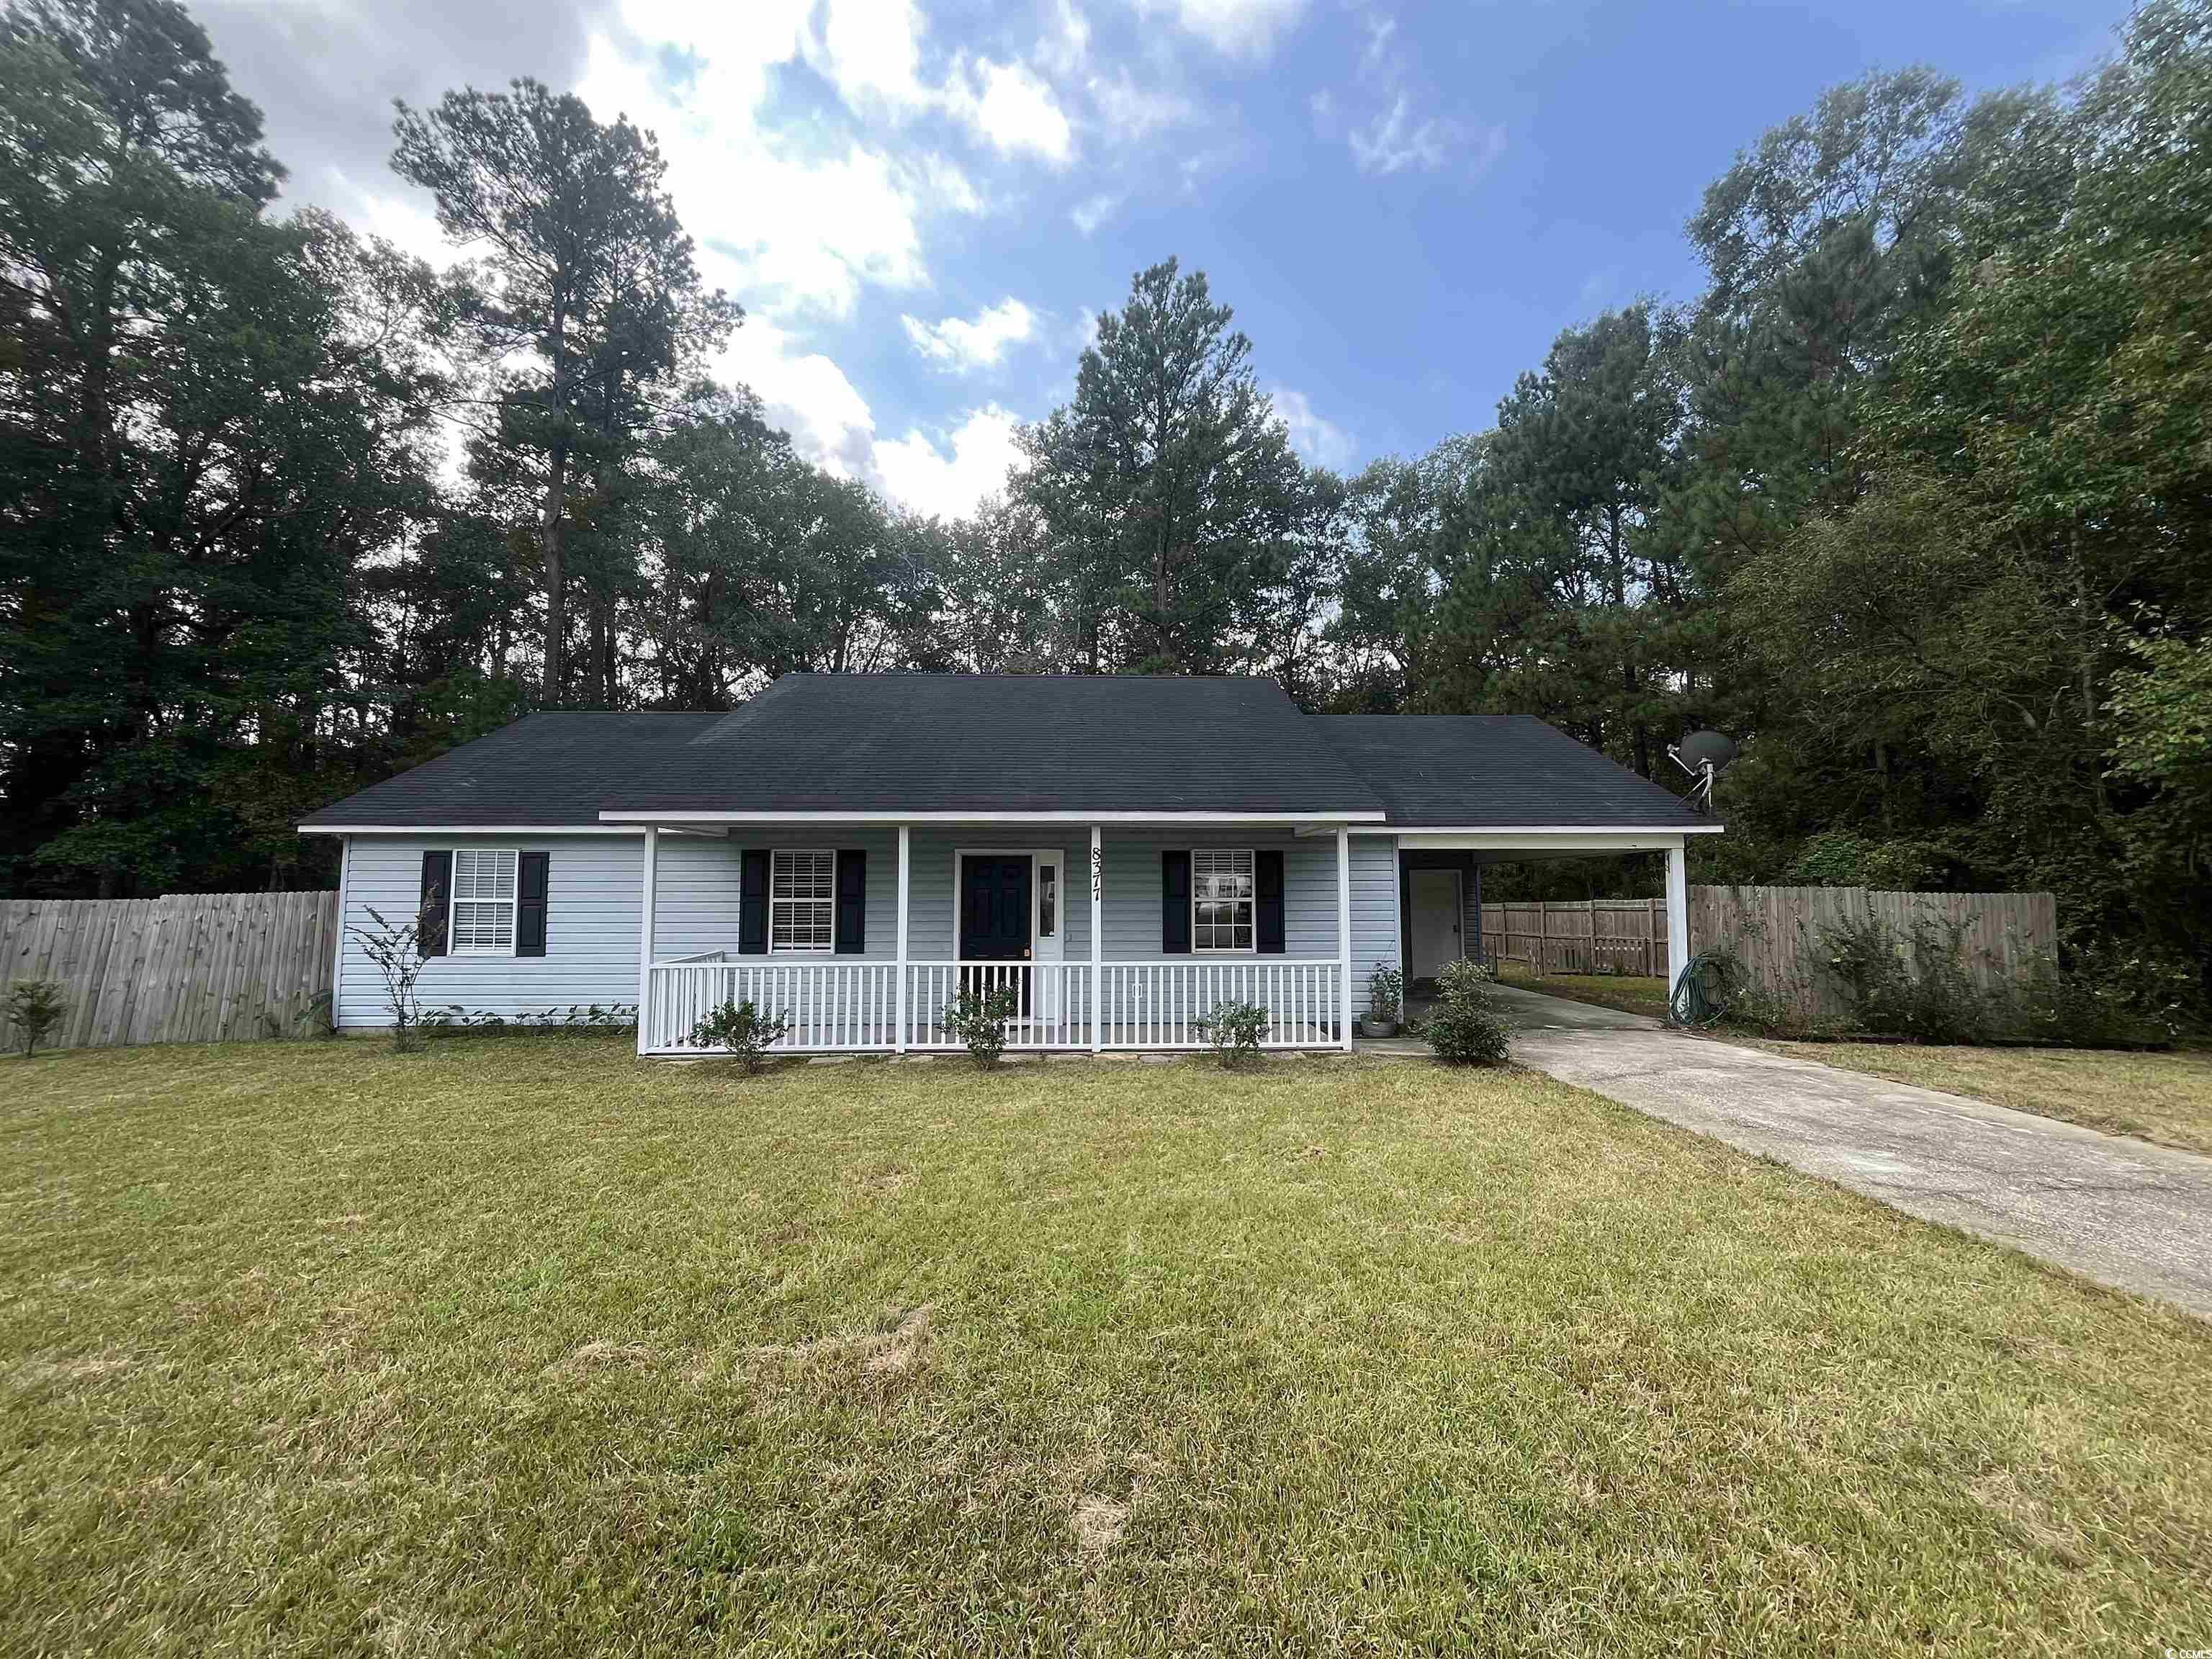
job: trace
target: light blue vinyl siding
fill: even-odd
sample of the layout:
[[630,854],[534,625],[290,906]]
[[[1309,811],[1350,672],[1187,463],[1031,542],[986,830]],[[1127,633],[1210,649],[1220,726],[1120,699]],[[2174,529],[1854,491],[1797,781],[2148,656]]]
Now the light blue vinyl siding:
[[1395,836],[1356,835],[1351,837],[1352,919],[1352,975],[1356,1010],[1366,1007],[1366,978],[1379,960],[1396,968],[1400,958],[1399,924],[1400,912],[1398,848]]
[[[356,836],[349,838],[345,884],[345,922],[349,927],[372,927],[371,908],[395,926],[412,921],[419,904],[423,852],[460,848],[506,848],[549,853],[547,951],[543,957],[441,956],[425,964],[416,991],[425,1009],[459,1005],[471,1012],[490,1012],[507,1018],[575,1005],[636,1002],[641,837],[632,836],[441,837]],[[358,938],[348,933],[342,958],[337,1018],[341,1029],[389,1025],[385,990]]]
[[[661,959],[696,951],[724,949],[733,957],[738,954],[739,930],[738,899],[744,850],[857,850],[866,854],[865,945],[859,959],[896,960],[896,830],[867,829],[831,831],[811,829],[783,833],[749,830],[723,843],[722,878],[726,883],[726,927],[720,936],[679,952],[656,937],[655,953]],[[775,957],[797,961],[834,959],[830,952],[799,952]],[[672,839],[664,834],[660,842],[665,855]]]
[[[641,836],[350,836],[345,876],[346,921],[368,927],[371,906],[395,922],[411,918],[417,904],[424,851],[492,846],[549,853],[548,948],[544,957],[443,957],[428,963],[418,988],[423,1005],[517,1017],[572,1005],[634,1004],[637,998]],[[742,854],[747,847],[863,848],[868,855],[866,958],[892,961],[896,954],[897,839],[895,828],[745,835],[744,839],[662,833],[657,864],[654,954],[660,960],[715,951],[738,955]],[[1291,959],[1333,960],[1337,957],[1335,838],[1254,833],[1109,832],[1104,838],[1103,910],[1106,960],[1133,963],[1165,959],[1161,950],[1163,850],[1194,848],[1279,848],[1285,853],[1286,954]],[[1000,830],[982,827],[912,831],[908,960],[951,961],[955,945],[955,850],[1058,849],[1062,854],[1063,960],[1083,963],[1091,958],[1087,830]],[[1377,957],[1396,957],[1398,914],[1395,837],[1357,835],[1351,839],[1353,915],[1352,979],[1357,989]],[[381,986],[357,939],[347,937],[337,1018],[344,1030],[388,1024]]]

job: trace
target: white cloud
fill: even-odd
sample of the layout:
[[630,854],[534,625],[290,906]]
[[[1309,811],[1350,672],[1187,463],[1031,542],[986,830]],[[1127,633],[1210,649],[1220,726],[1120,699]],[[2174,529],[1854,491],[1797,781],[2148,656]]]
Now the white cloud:
[[1432,118],[1413,125],[1409,112],[1409,100],[1400,93],[1389,110],[1378,117],[1364,129],[1354,128],[1350,134],[1350,146],[1360,171],[1389,175],[1409,167],[1432,168],[1441,164],[1453,137],[1449,126]]
[[1382,64],[1397,30],[1395,20],[1388,15],[1377,12],[1364,13],[1361,21],[1370,37],[1362,58],[1362,70],[1372,70]]
[[1009,471],[1023,463],[1013,437],[1018,418],[994,403],[969,411],[961,424],[949,434],[933,434],[916,427],[902,439],[875,445],[874,463],[884,489],[896,499],[922,514],[950,518],[969,514],[985,495],[1004,489]]
[[1481,128],[1471,136],[1456,123],[1433,117],[1413,122],[1407,97],[1401,93],[1389,108],[1363,129],[1354,128],[1349,134],[1350,145],[1359,171],[1387,176],[1411,167],[1434,170],[1456,156],[1463,171],[1478,177],[1494,163],[1505,148],[1506,134],[1502,125]]
[[874,422],[867,401],[830,357],[804,349],[787,330],[756,313],[736,331],[718,366],[726,378],[744,381],[761,395],[769,421],[788,430],[800,455],[842,476],[865,475],[871,468]]
[[965,119],[1001,153],[1033,153],[1055,166],[1065,166],[1073,156],[1073,128],[1048,86],[1024,65],[979,59],[972,65],[959,65],[945,89],[946,106]]
[[1292,447],[1310,463],[1341,470],[1354,456],[1356,447],[1352,435],[1317,413],[1304,393],[1291,389],[1278,387],[1268,393],[1277,416],[1286,428]]
[[969,514],[983,496],[1003,489],[1009,469],[1022,462],[1012,437],[1018,418],[994,402],[970,410],[949,434],[914,426],[899,440],[878,439],[873,416],[866,398],[828,356],[805,349],[791,335],[773,323],[750,317],[734,337],[720,366],[726,375],[748,382],[761,395],[769,419],[791,432],[795,448],[807,459],[837,476],[859,479],[915,512],[950,518]]
[[1070,220],[1082,236],[1090,237],[1120,206],[1120,198],[1111,194],[1101,193],[1088,198],[1079,203],[1070,211]]
[[939,365],[963,374],[998,364],[1011,347],[1036,337],[1036,315],[1019,300],[1010,296],[981,312],[973,321],[953,317],[929,325],[909,314],[900,319],[908,337],[922,356]]
[[1053,0],[1048,9],[1052,26],[1041,41],[1036,53],[1036,62],[1053,73],[1065,77],[1075,75],[1083,66],[1089,56],[1091,35],[1089,22],[1073,0]]
[[1182,27],[1230,57],[1264,59],[1273,49],[1277,34],[1293,27],[1304,15],[1306,0],[1136,0],[1141,10],[1173,10]]
[[929,203],[940,211],[969,215],[981,214],[985,209],[985,203],[958,165],[939,155],[932,155],[921,164]]
[[1085,88],[1106,129],[1118,143],[1139,140],[1165,128],[1183,124],[1194,118],[1194,108],[1186,99],[1167,88],[1140,85],[1124,67],[1110,76],[1092,76]]
[[352,177],[334,165],[325,169],[331,184],[327,194],[337,200],[350,200],[351,206],[345,216],[357,229],[385,240],[405,253],[444,270],[465,255],[446,240],[434,214],[423,198],[378,193],[362,187]]
[[698,64],[693,78],[673,90],[643,62],[604,35],[593,37],[578,91],[602,120],[620,111],[655,132],[668,165],[667,185],[699,246],[708,279],[728,288],[750,309],[786,313],[808,307],[839,316],[849,313],[864,283],[905,289],[925,283],[919,222],[935,204],[928,176],[856,141],[807,146],[769,128],[763,118],[769,69],[797,50],[796,33],[768,27],[769,0],[747,13],[760,32],[740,28],[702,37],[692,27],[728,20],[712,11],[667,16],[640,0],[630,0],[625,19],[648,42],[690,48]]
[[830,0],[823,9],[821,31],[805,40],[805,58],[836,86],[845,102],[856,108],[875,107],[901,114],[928,104],[933,96],[920,78],[921,41],[927,22],[908,0]]
[[[656,134],[667,167],[666,184],[697,244],[702,275],[744,302],[749,314],[715,366],[718,376],[750,384],[807,459],[927,513],[961,513],[1005,482],[1016,416],[995,404],[969,410],[948,432],[916,425],[896,440],[880,438],[867,397],[809,336],[823,319],[850,317],[868,289],[909,291],[927,286],[923,230],[932,218],[985,211],[984,193],[955,160],[884,131],[927,117],[963,122],[996,150],[1066,164],[1075,155],[1075,131],[1050,87],[1029,68],[978,58],[931,58],[927,20],[914,0],[747,0],[739,7],[696,7],[683,0],[619,0],[622,21],[592,36],[577,90],[603,120],[621,112]],[[988,365],[1038,331],[1042,319],[1011,298],[971,319],[908,319],[908,332],[931,360],[962,371]],[[801,64],[831,85],[855,121],[781,121],[774,106],[778,74]],[[424,240],[420,217],[395,202],[391,227],[411,243]],[[666,73],[671,54],[682,54],[684,73]]]

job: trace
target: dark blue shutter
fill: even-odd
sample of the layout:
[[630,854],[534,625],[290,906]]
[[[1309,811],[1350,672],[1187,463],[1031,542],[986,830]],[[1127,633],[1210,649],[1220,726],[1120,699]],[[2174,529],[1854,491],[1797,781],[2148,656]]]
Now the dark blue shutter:
[[522,852],[519,856],[515,933],[515,954],[519,957],[544,957],[546,953],[550,855],[548,852]]
[[1261,849],[1255,853],[1256,950],[1262,954],[1284,954],[1286,949],[1284,853],[1279,849]]
[[428,852],[422,854],[417,922],[417,952],[422,957],[441,957],[447,954],[448,902],[451,894],[453,854],[450,850]]
[[739,954],[746,955],[766,955],[769,945],[769,890],[771,854],[766,850],[752,849],[744,851],[741,857],[741,877]]
[[1167,850],[1163,853],[1162,952],[1170,956],[1191,953],[1191,862],[1188,850]]
[[866,948],[866,853],[860,849],[840,849],[836,854],[836,888],[835,953],[842,955],[862,955]]

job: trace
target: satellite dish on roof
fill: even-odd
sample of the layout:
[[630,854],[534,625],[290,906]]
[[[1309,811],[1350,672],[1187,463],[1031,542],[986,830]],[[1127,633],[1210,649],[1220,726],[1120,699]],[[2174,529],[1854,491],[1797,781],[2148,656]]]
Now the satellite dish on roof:
[[1675,763],[1696,781],[1688,797],[1693,806],[1702,812],[1711,812],[1713,786],[1717,775],[1738,757],[1738,745],[1724,733],[1703,728],[1686,735],[1678,745],[1670,746],[1668,752]]

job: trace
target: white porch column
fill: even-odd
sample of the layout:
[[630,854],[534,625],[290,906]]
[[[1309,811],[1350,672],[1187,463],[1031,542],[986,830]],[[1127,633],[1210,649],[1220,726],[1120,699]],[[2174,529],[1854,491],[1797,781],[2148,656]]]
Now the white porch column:
[[1666,902],[1668,921],[1668,993],[1670,997],[1688,965],[1690,958],[1686,843],[1679,839],[1667,850]]
[[1103,1050],[1102,1012],[1103,1001],[1103,848],[1101,826],[1093,823],[1090,832],[1090,937],[1091,965],[1088,1001],[1091,1051],[1095,1054]]
[[1337,833],[1339,961],[1341,981],[1340,1013],[1342,1024],[1341,1048],[1349,1052],[1353,1047],[1351,924],[1352,912],[1348,828],[1340,827]]
[[898,830],[898,864],[896,953],[896,957],[895,1005],[896,1033],[895,1052],[904,1053],[908,1047],[908,972],[910,871],[910,826],[902,823]]
[[649,1044],[651,981],[650,969],[654,951],[654,915],[656,906],[657,827],[648,825],[644,833],[641,861],[641,906],[639,950],[638,1040],[638,1053],[646,1054]]

